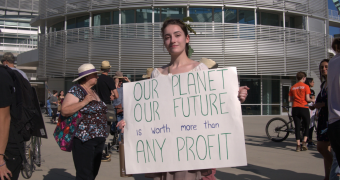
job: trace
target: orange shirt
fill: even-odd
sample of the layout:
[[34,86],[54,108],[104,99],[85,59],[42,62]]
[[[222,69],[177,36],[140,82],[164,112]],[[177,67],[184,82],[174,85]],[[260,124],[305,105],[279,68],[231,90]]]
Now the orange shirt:
[[311,93],[309,86],[304,83],[300,82],[299,82],[295,84],[291,87],[291,88],[289,92],[289,96],[293,97],[294,99],[292,108],[293,107],[309,108],[307,107],[309,106],[304,106],[308,104],[306,100],[306,95]]

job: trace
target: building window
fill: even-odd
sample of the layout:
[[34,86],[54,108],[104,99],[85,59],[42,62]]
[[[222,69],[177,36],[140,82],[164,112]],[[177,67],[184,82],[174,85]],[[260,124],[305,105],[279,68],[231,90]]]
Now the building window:
[[244,10],[239,10],[239,23],[244,24],[255,24],[254,13],[254,11]]
[[30,23],[20,22],[18,22],[18,26],[25,27],[30,27]]
[[71,29],[76,28],[76,18],[71,18],[73,19],[68,19],[67,22],[67,29]]
[[263,104],[280,104],[280,80],[276,80],[264,79],[262,81],[262,90]]
[[18,26],[18,22],[12,21],[5,21],[5,25],[10,26]]
[[182,18],[186,17],[186,8],[155,8],[155,22],[162,22],[166,20],[167,18],[176,19],[184,19]]
[[260,24],[263,25],[278,26],[279,26],[279,16],[278,14],[274,14],[270,13],[261,12]]
[[213,9],[211,8],[189,8],[190,16],[193,20],[195,22],[212,22],[213,18],[213,12],[212,14]]
[[247,93],[249,94],[244,104],[261,104],[261,96],[258,94],[261,94],[261,79],[252,79],[248,78],[246,79],[242,79],[242,75],[240,81],[240,86],[247,86],[252,90]]
[[237,10],[235,9],[225,9],[224,16],[225,23],[237,23]]
[[131,23],[135,23],[135,10],[121,10],[121,23],[124,24]]
[[151,23],[152,21],[152,9],[137,9],[136,12],[136,23]]
[[16,44],[18,39],[16,38],[4,38],[4,43],[9,43]]
[[213,21],[218,23],[222,23],[222,8],[214,8],[214,11],[213,14],[214,12]]
[[105,13],[95,14],[93,17],[93,26],[109,25],[111,24],[111,12],[103,12]]
[[89,17],[87,14],[86,16],[78,17],[76,19],[76,25],[77,23],[76,27],[79,28],[85,27],[89,27]]
[[119,24],[119,11],[113,11],[113,24]]
[[54,32],[57,31],[64,30],[64,21],[60,22],[56,24],[51,26],[52,27],[52,31]]
[[242,115],[261,115],[261,106],[259,105],[242,105],[241,107],[242,111]]
[[280,105],[263,105],[263,115],[279,115],[281,114],[280,109]]

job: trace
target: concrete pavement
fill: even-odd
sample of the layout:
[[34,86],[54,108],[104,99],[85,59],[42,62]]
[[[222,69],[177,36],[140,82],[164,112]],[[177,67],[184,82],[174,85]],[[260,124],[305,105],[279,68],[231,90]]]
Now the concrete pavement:
[[[217,169],[216,178],[220,180],[265,180],[269,179],[278,180],[296,180],[298,179],[319,180],[323,179],[324,174],[323,165],[323,157],[317,152],[316,148],[311,148],[307,151],[295,152],[295,139],[294,135],[290,135],[284,142],[276,143],[268,140],[265,134],[265,126],[268,121],[275,116],[243,116],[245,132],[246,148],[247,154],[248,166],[231,168],[225,168]],[[75,179],[75,170],[71,153],[61,151],[53,138],[53,133],[56,125],[49,122],[49,118],[45,116],[46,127],[49,139],[42,139],[42,158],[44,161],[41,167],[36,170],[31,178],[32,180],[67,180]],[[132,180],[148,180],[142,175],[137,175],[127,178],[121,178],[119,175],[119,157],[117,152],[114,152],[111,157],[112,161],[102,163],[97,179],[102,180],[117,180],[121,179]],[[286,115],[280,117],[287,119]],[[20,175],[20,180],[25,179]]]

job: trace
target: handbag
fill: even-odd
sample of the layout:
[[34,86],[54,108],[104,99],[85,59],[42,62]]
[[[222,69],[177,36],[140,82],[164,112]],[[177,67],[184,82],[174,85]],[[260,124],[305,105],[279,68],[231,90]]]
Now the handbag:
[[123,109],[121,104],[120,104],[116,106],[115,106],[117,114],[119,114],[123,112]]
[[55,138],[55,139],[61,150],[69,152],[72,150],[73,139],[78,127],[79,122],[82,120],[82,115],[79,111],[68,117],[65,117],[60,114],[56,128],[53,135]]

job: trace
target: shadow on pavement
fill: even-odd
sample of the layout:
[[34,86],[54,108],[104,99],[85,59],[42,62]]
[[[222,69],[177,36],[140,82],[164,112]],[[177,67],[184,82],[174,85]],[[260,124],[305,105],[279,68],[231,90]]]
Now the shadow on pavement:
[[247,165],[249,166],[242,167],[238,167],[235,169],[239,169],[244,171],[248,171],[256,174],[257,175],[245,174],[240,174],[238,175],[225,172],[224,172],[217,170],[215,177],[222,180],[226,179],[239,180],[269,180],[267,179],[273,180],[302,179],[315,180],[319,180],[324,178],[323,176],[315,175],[314,174],[300,173],[288,170],[280,169],[277,170],[258,166],[250,164]]
[[76,177],[71,174],[67,172],[66,173],[66,169],[62,169],[54,168],[52,170],[51,168],[46,176],[45,174],[43,180],[59,180],[61,179],[66,180],[70,179],[74,180],[75,178]]
[[135,180],[152,180],[152,178],[150,179],[151,178],[146,178],[144,174],[134,174],[133,177]]

